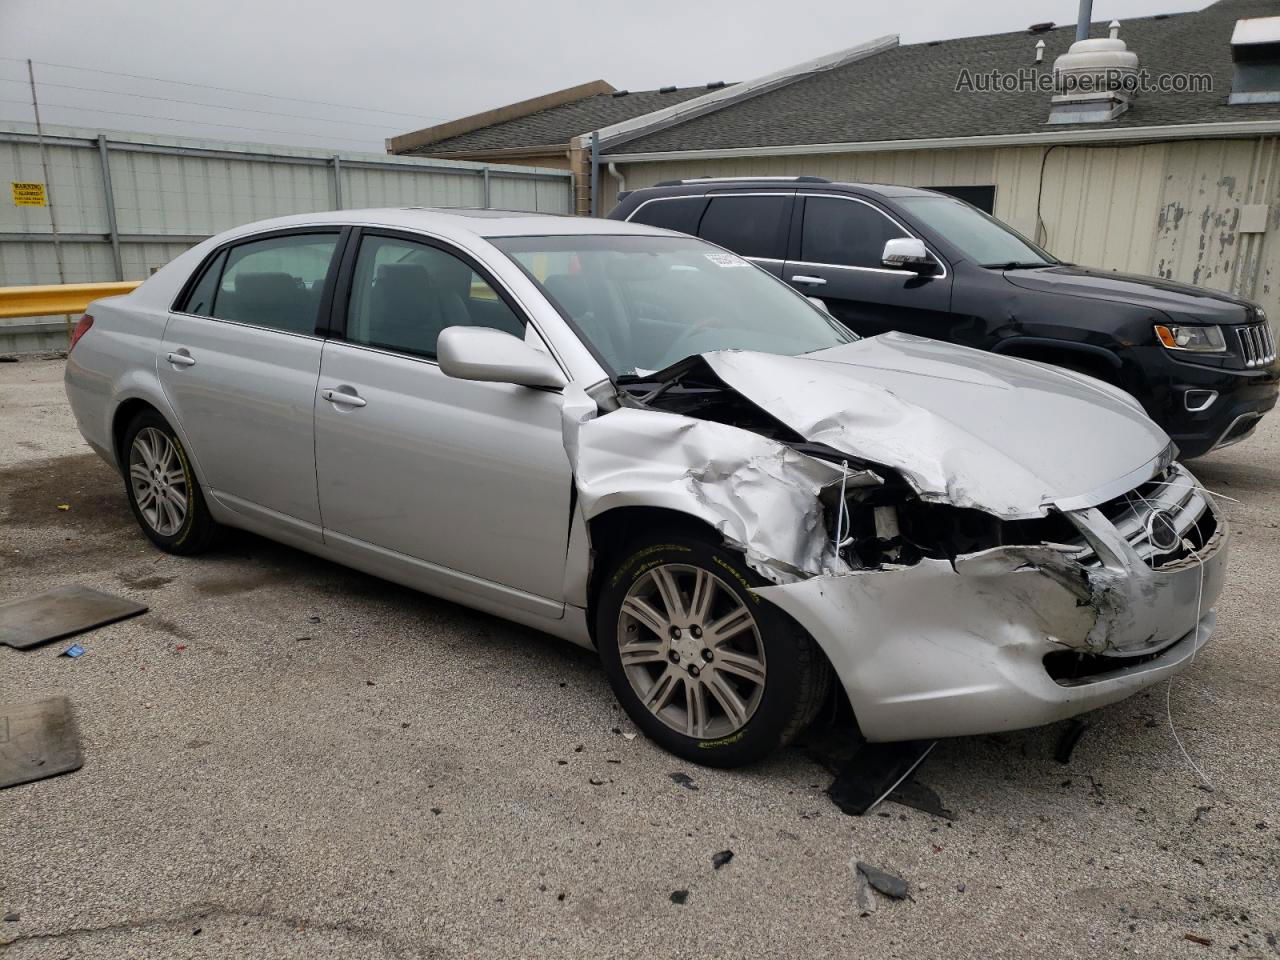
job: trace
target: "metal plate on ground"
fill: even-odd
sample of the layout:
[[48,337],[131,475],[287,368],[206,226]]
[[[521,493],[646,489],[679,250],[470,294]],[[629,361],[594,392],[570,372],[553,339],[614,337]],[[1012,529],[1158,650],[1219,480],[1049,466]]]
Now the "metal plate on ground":
[[83,763],[77,727],[69,700],[63,696],[30,703],[12,705],[0,704],[0,789],[49,777],[79,769]]
[[37,595],[0,604],[0,643],[22,650],[122,620],[146,612],[147,606],[79,585],[73,584],[46,591]]

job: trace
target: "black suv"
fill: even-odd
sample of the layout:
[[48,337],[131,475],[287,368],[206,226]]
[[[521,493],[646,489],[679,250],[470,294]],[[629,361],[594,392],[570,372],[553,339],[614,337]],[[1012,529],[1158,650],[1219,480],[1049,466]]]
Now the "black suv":
[[723,245],[824,303],[829,312],[860,335],[872,336],[891,329],[1063,366],[1119,386],[1137,398],[1188,459],[1247,437],[1278,398],[1276,351],[1267,318],[1260,306],[1232,295],[1163,280],[1083,268],[1061,262],[969,203],[937,192],[897,186],[837,183],[814,177],[682,180],[624,193],[609,217],[678,230]]

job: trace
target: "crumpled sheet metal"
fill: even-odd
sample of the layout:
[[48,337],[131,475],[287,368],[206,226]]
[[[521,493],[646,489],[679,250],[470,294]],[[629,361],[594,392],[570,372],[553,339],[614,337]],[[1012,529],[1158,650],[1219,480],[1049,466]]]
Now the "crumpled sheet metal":
[[[1208,568],[1200,607],[1195,602],[1197,569],[1135,583],[1112,569],[1079,567],[1066,553],[1044,546],[1007,546],[957,557],[955,561],[925,559],[910,567],[888,567],[758,588],[756,592],[788,613],[822,645],[855,710],[860,727],[870,741],[928,739],[1034,726],[1114,702],[1186,666],[1191,653],[1206,642],[1216,619],[1210,605],[1219,592],[1223,564],[1217,556]],[[1170,663],[1118,663],[1114,677],[1081,686],[1058,686],[1041,666],[1045,654],[1064,650],[1096,654],[1146,642],[1154,641],[1153,650],[1170,650]]]
[[[725,384],[809,440],[898,471],[923,499],[983,510],[1007,520],[1043,516],[1049,506],[1060,500],[1091,493],[1159,461],[1169,440],[1131,401],[1066,375],[1047,378],[1042,366],[978,351],[956,352],[952,346],[901,334],[888,334],[798,358],[747,351],[725,351],[703,354],[704,361]],[[1096,452],[1092,457],[1077,456],[1082,448]],[[910,400],[898,391],[910,385]]]
[[699,517],[719,531],[727,542],[743,551],[749,565],[773,582],[790,582],[809,576],[849,571],[826,534],[823,505],[818,497],[823,488],[839,480],[840,467],[798,453],[783,444],[737,428],[665,412],[623,408],[598,417],[579,416],[583,408],[566,398],[565,438],[584,515],[588,520],[616,507],[641,506],[666,508]]

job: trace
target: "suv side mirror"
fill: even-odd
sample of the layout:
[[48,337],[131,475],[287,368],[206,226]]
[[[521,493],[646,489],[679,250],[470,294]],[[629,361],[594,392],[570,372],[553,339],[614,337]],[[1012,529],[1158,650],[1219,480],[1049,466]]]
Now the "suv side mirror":
[[905,270],[920,274],[932,273],[936,267],[936,263],[929,253],[923,241],[916,238],[895,238],[887,241],[882,252],[882,265],[888,268]]
[[456,379],[505,383],[529,387],[560,389],[568,382],[553,358],[507,332],[485,327],[452,326],[442,331],[437,340],[437,360],[443,373]]

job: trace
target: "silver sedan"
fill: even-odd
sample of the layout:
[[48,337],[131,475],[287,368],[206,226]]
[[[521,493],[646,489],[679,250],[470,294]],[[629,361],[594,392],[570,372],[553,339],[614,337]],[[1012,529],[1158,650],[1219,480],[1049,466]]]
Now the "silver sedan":
[[624,223],[482,211],[399,209],[304,215],[244,226],[210,239],[177,258],[128,296],[97,301],[77,328],[66,371],[66,391],[86,442],[117,468],[142,531],[162,550],[192,554],[210,547],[220,526],[237,527],[597,649],[614,690],[635,723],[672,753],[726,767],[754,761],[785,743],[837,698],[846,697],[864,737],[878,742],[980,733],[1041,724],[1115,701],[1183,669],[1209,636],[1225,571],[1227,529],[1214,504],[1132,398],[1100,382],[1049,367],[899,334],[861,340],[754,263],[690,237]]

